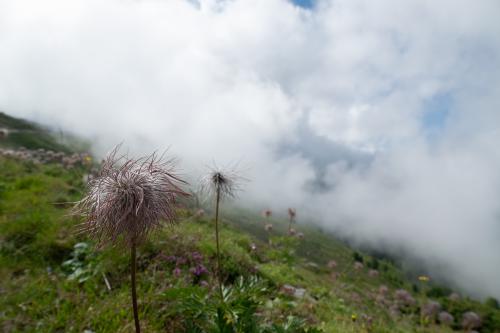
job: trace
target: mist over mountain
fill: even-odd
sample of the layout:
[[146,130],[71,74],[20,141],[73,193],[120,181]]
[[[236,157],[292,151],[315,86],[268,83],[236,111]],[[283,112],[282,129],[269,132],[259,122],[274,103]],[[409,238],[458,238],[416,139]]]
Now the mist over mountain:
[[167,149],[181,159],[184,172],[195,180],[213,160],[220,165],[239,163],[245,177],[250,179],[238,202],[254,207],[269,207],[280,212],[290,206],[298,207],[299,221],[313,221],[363,246],[398,252],[402,248],[428,267],[431,274],[440,277],[476,296],[500,295],[500,149],[500,57],[500,3],[495,0],[468,1],[320,0],[306,8],[284,0],[124,1],[0,0],[0,109],[16,117],[24,117],[58,129],[67,129],[91,141],[98,156],[122,141],[134,154]]

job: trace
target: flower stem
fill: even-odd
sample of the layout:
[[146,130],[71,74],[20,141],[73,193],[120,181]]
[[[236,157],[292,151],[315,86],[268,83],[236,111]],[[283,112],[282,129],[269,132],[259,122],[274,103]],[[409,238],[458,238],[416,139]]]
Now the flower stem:
[[217,187],[216,196],[216,202],[215,223],[216,244],[217,264],[217,276],[219,288],[219,292],[220,296],[222,302],[224,302],[223,296],[222,283],[221,271],[220,256],[220,252],[219,231],[218,221],[219,215],[220,193],[220,187]]
[[132,242],[131,249],[131,285],[132,299],[135,327],[136,333],[140,333],[140,326],[139,319],[137,302],[136,285],[136,245],[135,238]]

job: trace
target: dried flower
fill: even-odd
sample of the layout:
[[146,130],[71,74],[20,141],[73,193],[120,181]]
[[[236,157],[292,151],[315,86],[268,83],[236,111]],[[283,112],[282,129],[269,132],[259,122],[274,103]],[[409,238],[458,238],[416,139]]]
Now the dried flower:
[[265,209],[262,213],[263,216],[267,219],[269,219],[272,215],[272,210],[269,209]]
[[293,234],[291,232],[292,228],[292,222],[293,224],[296,216],[296,212],[295,208],[288,208],[289,223],[288,228],[288,234],[291,235]]
[[389,292],[389,288],[387,286],[383,285],[382,284],[379,288],[379,294],[384,295],[385,295]]
[[454,317],[449,313],[445,311],[443,311],[439,313],[438,318],[439,322],[443,325],[447,325],[448,326],[452,325],[454,321]]
[[235,197],[237,192],[239,183],[238,180],[241,179],[235,171],[222,171],[215,166],[203,180],[202,191],[215,198],[215,227],[216,245],[217,267],[217,278],[219,290],[219,295],[222,302],[224,301],[222,283],[220,256],[219,225],[219,212],[220,202],[227,198]]
[[218,197],[220,202],[228,198],[235,198],[240,189],[240,184],[243,179],[235,170],[225,170],[223,171],[217,167],[213,167],[210,171],[202,180],[202,187],[201,192],[206,194],[210,197]]
[[331,269],[335,269],[337,266],[337,262],[334,260],[330,260],[327,265],[327,267]]
[[367,331],[371,331],[371,330],[373,323],[374,320],[373,317],[370,316],[365,314],[362,314],[361,317],[364,322],[364,326],[369,330]]
[[118,146],[109,155],[104,162],[98,175],[88,183],[87,195],[75,205],[74,213],[85,216],[86,220],[82,225],[82,231],[87,233],[93,238],[97,240],[99,246],[109,243],[115,244],[122,240],[129,246],[140,243],[145,240],[152,230],[159,228],[163,223],[173,223],[176,218],[175,202],[177,196],[188,196],[179,186],[187,184],[177,176],[174,171],[175,164],[173,160],[164,161],[155,154],[137,159],[130,159],[125,156],[117,157]]
[[360,302],[361,300],[361,296],[356,292],[352,292],[351,295],[351,300],[355,302]]
[[73,213],[84,216],[86,220],[82,225],[81,231],[87,233],[96,240],[99,246],[106,244],[122,244],[130,248],[131,258],[131,284],[132,302],[136,332],[140,333],[140,326],[138,312],[136,290],[136,246],[145,240],[152,231],[159,228],[164,223],[173,223],[176,218],[176,197],[189,195],[180,188],[185,182],[175,175],[174,168],[175,164],[173,160],[164,161],[155,154],[137,159],[131,159],[126,156],[117,156],[119,145],[108,156],[103,162],[99,174],[93,179],[89,181],[87,195],[76,204]]
[[463,314],[462,327],[466,330],[470,330],[478,328],[480,328],[482,324],[481,320],[478,314],[474,312],[470,311]]
[[267,232],[271,232],[273,229],[273,225],[271,224],[267,224],[265,225],[265,229]]
[[416,302],[412,295],[407,291],[403,289],[397,289],[395,293],[395,298],[398,303],[404,306],[413,306]]
[[280,289],[280,291],[284,294],[289,296],[293,296],[295,294],[296,288],[291,285],[287,284],[284,284]]
[[358,261],[357,260],[354,264],[354,268],[355,270],[359,270],[363,269],[364,266],[363,263],[362,263]]
[[387,301],[384,295],[378,294],[375,298],[375,300],[378,305],[382,305],[383,306],[387,305]]
[[204,216],[205,212],[204,210],[200,208],[200,209],[197,210],[195,214],[196,219],[197,218],[200,218]]
[[440,303],[439,303],[435,301],[429,301],[424,305],[422,306],[421,311],[423,317],[426,318],[432,319],[440,313],[441,307]]

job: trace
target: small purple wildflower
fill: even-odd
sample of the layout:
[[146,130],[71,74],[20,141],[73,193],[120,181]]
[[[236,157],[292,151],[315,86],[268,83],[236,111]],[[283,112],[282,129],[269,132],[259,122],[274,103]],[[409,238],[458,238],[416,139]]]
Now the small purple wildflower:
[[199,262],[203,260],[203,255],[200,253],[196,251],[191,254],[191,256],[192,260],[196,262]]
[[183,257],[177,257],[176,261],[176,265],[178,266],[183,265],[187,263],[187,259]]
[[182,273],[181,269],[177,267],[173,270],[173,275],[176,277],[180,277],[180,276]]
[[164,259],[170,263],[175,263],[177,261],[177,257],[172,255],[170,256],[168,256]]
[[194,267],[190,268],[190,273],[191,273],[197,277],[199,277],[204,274],[208,273],[208,271],[205,266],[201,264],[198,264]]

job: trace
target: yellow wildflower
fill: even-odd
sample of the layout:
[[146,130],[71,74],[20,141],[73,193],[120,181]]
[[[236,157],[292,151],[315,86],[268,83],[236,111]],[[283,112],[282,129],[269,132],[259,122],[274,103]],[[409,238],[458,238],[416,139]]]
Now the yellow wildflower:
[[430,277],[428,276],[423,275],[418,277],[419,281],[424,282],[428,282],[430,279]]

